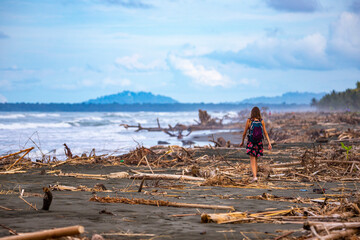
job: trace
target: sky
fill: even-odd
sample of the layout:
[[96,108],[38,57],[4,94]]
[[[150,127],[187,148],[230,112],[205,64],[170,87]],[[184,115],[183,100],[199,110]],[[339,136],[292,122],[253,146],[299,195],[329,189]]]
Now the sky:
[[360,0],[161,0],[4,0],[0,0],[0,102],[60,102],[75,103],[127,90],[136,92],[143,91],[168,96],[185,103],[194,102],[236,102],[248,98],[262,96],[278,96],[287,92],[321,92],[340,91],[355,87],[356,82],[360,80]]

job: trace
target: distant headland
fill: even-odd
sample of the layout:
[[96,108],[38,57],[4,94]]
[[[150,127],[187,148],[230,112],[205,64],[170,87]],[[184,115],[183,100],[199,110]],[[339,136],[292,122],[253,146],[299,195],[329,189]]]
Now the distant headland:
[[170,112],[179,111],[196,111],[199,109],[214,111],[219,111],[240,110],[253,107],[255,105],[281,111],[292,110],[296,111],[311,110],[310,104],[312,99],[319,100],[326,93],[306,93],[292,92],[286,93],[281,96],[269,97],[261,97],[246,99],[239,102],[215,103],[181,103],[170,97],[159,95],[155,95],[150,92],[138,92],[124,91],[119,93],[108,95],[85,101],[81,103],[0,103],[0,111],[6,111],[10,112],[19,111],[60,112],[117,112],[126,111],[130,112],[143,111]]

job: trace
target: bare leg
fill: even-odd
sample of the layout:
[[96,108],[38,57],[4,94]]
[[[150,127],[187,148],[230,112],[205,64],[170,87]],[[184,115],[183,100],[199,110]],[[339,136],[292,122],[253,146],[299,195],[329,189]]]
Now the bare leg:
[[258,179],[257,178],[257,158],[253,156],[250,156],[250,164],[253,175],[254,180]]

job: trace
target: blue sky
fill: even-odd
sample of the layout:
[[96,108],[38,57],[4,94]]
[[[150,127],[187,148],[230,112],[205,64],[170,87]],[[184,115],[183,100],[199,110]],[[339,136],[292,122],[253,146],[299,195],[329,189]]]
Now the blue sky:
[[360,0],[221,0],[75,0],[35,0],[31,1],[11,0],[0,0],[0,102],[81,102],[90,99],[127,90],[134,91],[143,91],[169,96],[181,102],[233,102],[256,96],[277,96],[289,91],[328,92],[334,89],[338,91],[355,87],[356,81],[360,81]]

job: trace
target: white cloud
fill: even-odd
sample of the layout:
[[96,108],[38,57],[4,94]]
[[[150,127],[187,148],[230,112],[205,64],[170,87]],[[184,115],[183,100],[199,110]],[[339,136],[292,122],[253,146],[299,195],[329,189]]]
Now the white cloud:
[[0,103],[6,103],[7,102],[7,98],[4,96],[0,94]]
[[87,87],[91,87],[96,85],[97,83],[96,81],[89,79],[83,79],[80,84],[83,86]]
[[164,64],[162,61],[158,60],[156,60],[146,64],[140,61],[141,57],[141,56],[137,54],[133,54],[135,55],[116,58],[115,63],[120,66],[124,67],[129,70],[136,71],[147,71],[159,69],[163,69],[164,68]]
[[106,78],[101,82],[106,86],[123,86],[121,87],[129,86],[131,85],[131,81],[128,79],[118,79]]
[[238,83],[242,85],[255,86],[259,86],[259,84],[257,80],[255,79],[250,79],[244,78],[238,81]]
[[211,69],[207,69],[203,66],[201,65],[197,65],[193,64],[190,60],[177,57],[173,55],[172,54],[169,58],[171,64],[178,70],[179,70],[185,75],[193,79],[197,83],[203,85],[211,86],[213,87],[217,86],[228,87],[234,83],[228,78],[229,77],[223,75],[216,70],[212,68]]
[[333,24],[330,29],[331,30],[331,34],[329,42],[330,44],[330,48],[334,53],[342,55],[343,57],[347,57],[349,60],[353,60],[360,61],[360,16],[352,13],[347,12],[343,12],[340,16],[338,20]]
[[269,38],[269,37],[260,39],[250,44],[243,49],[237,52],[232,51],[219,53],[215,52],[207,56],[217,59],[221,61],[231,61],[247,65],[251,67],[260,68],[280,68],[287,69],[291,68],[304,69],[324,69],[329,68],[329,63],[326,54],[327,42],[324,36],[318,32],[299,39],[285,39]]

